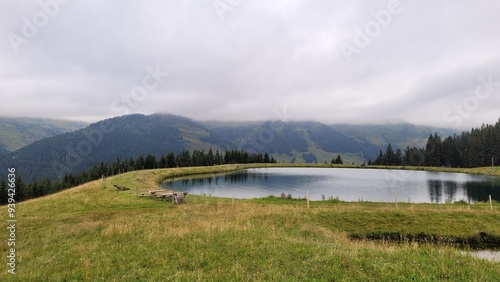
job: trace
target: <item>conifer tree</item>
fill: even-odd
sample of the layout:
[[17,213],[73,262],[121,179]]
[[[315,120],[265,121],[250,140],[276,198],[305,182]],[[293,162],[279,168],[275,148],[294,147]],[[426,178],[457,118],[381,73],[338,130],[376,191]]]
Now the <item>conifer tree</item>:
[[434,136],[431,134],[428,139],[425,149],[425,154],[424,152],[425,160],[425,165],[428,166],[432,166],[437,167],[442,165],[442,144],[441,139],[436,132]]
[[158,161],[158,166],[161,168],[165,168],[169,167],[167,165],[167,159],[166,155],[162,155],[160,158],[159,163]]
[[377,158],[373,163],[373,165],[382,165],[382,164],[384,160],[384,156],[382,152],[382,150],[379,151],[379,156]]
[[396,161],[396,155],[393,149],[392,148],[391,144],[389,144],[386,150],[385,156],[384,156],[381,164],[386,165],[395,165]]
[[214,160],[216,165],[220,165],[224,163],[223,157],[222,156],[220,152],[218,151],[220,150],[216,150],[215,157],[214,155]]
[[4,177],[0,181],[0,205],[8,204],[7,203],[8,187],[7,182]]
[[176,158],[174,153],[172,152],[170,152],[166,157],[166,167],[169,168],[177,167]]
[[210,148],[206,156],[206,165],[211,166],[213,166],[215,163],[215,159],[212,149]]
[[341,155],[340,157],[340,153],[335,160],[335,163],[338,164],[343,164],[343,161]]
[[22,176],[16,175],[15,182],[15,187],[16,191],[15,198],[16,202],[18,202],[26,200],[28,195],[26,187],[21,177]]
[[268,153],[266,152],[264,155],[264,157],[263,162],[266,163],[270,163],[270,158]]
[[444,162],[443,165],[450,167],[459,167],[460,165],[460,158],[458,150],[456,145],[455,142],[452,137],[446,137],[442,144],[442,149]]

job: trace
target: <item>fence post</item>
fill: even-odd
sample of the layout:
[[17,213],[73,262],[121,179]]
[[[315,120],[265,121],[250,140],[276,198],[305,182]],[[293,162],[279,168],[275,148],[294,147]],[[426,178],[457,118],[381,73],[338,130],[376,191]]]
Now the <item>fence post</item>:
[[308,190],[306,194],[307,204],[307,208],[309,209],[310,208],[309,199],[309,192]]
[[492,212],[493,210],[492,201],[492,197],[493,196],[489,195],[490,209]]
[[101,178],[102,182],[101,183],[102,188],[106,188],[106,179],[104,173]]

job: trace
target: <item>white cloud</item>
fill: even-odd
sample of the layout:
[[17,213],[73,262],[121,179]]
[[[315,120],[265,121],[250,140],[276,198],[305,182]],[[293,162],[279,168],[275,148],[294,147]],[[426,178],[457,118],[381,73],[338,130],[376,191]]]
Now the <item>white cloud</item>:
[[[442,116],[445,111],[474,93],[478,77],[492,75],[499,81],[500,41],[497,31],[500,21],[496,13],[500,7],[499,1],[400,1],[403,12],[393,15],[389,24],[381,29],[359,53],[353,55],[349,64],[339,48],[343,42],[353,43],[356,28],[364,29],[368,22],[375,20],[371,12],[386,9],[390,0],[337,2],[333,1],[243,1],[225,14],[222,22],[210,1],[72,1],[60,7],[56,14],[14,53],[8,34],[22,35],[24,17],[29,20],[41,9],[37,1],[28,2],[4,1],[0,4],[0,33],[4,35],[1,41],[0,88],[3,106],[2,115],[13,115],[97,119],[111,116],[113,102],[142,82],[146,67],[158,65],[171,74],[133,110],[144,113],[163,111],[199,119],[242,120],[261,120],[274,117],[273,109],[286,106],[295,119],[316,120],[327,122],[377,122],[400,120],[442,126],[452,126]],[[462,122],[464,127],[477,126],[484,122],[496,122],[499,89],[488,100],[483,102]]]

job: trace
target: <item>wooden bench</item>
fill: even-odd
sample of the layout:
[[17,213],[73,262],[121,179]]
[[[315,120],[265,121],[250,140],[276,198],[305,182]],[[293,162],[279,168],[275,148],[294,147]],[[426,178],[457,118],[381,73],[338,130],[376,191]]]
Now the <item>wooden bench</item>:
[[187,192],[168,192],[164,193],[160,193],[156,195],[156,198],[161,199],[159,200],[165,201],[168,199],[172,199],[172,202],[178,204],[182,204],[184,201],[185,197],[187,194]]
[[157,194],[156,198],[160,199],[160,200],[164,201],[168,198],[172,198],[173,197],[173,193],[167,192],[169,193],[165,193]]
[[177,204],[182,204],[188,192],[178,192],[170,190],[150,190],[149,192],[152,198],[155,198],[160,200],[165,201],[168,199],[172,199],[172,203],[173,202]]

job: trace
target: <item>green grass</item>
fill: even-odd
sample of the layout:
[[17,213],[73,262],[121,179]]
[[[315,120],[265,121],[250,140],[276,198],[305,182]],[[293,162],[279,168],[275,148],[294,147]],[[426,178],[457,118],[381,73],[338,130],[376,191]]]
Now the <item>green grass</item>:
[[[146,197],[136,197],[136,189],[154,189],[162,179],[203,173],[224,172],[249,167],[253,165],[228,165],[230,166],[139,171],[108,178],[104,188],[102,181],[96,181],[56,194],[18,204],[16,208],[18,221],[16,233],[17,275],[8,275],[6,263],[0,275],[0,281],[255,281],[263,280],[286,281],[444,281],[497,281],[500,276],[500,264],[463,255],[454,247],[422,244],[398,244],[350,240],[348,235],[380,232],[421,233],[461,237],[473,236],[480,232],[500,236],[500,204],[495,202],[493,212],[485,202],[473,205],[455,204],[414,204],[400,203],[397,207],[390,203],[349,203],[336,201],[312,202],[307,210],[305,200],[269,198],[246,200],[236,199],[233,206],[231,199],[188,195],[185,204],[178,206]],[[7,252],[7,231],[2,231],[0,245],[5,263]],[[132,188],[128,191],[116,192],[111,184],[123,185]],[[2,220],[6,221],[6,212],[2,212]]]

